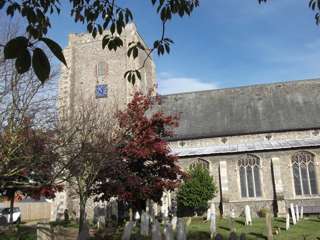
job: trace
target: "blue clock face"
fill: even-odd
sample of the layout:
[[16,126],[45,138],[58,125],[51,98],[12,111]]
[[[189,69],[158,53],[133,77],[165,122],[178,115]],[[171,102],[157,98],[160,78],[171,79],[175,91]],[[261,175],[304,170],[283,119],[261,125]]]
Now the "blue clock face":
[[101,85],[97,85],[96,88],[96,97],[98,98],[102,98],[107,97],[107,85],[105,84],[99,84]]

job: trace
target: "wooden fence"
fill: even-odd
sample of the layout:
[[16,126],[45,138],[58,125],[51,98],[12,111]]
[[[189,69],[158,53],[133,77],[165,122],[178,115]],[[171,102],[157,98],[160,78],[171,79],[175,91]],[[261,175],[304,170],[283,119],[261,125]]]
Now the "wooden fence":
[[[50,220],[51,212],[51,203],[47,202],[15,202],[14,207],[19,207],[21,211],[21,220],[23,221],[44,220]],[[0,208],[9,207],[10,207],[10,203],[8,202],[4,202],[0,204]]]

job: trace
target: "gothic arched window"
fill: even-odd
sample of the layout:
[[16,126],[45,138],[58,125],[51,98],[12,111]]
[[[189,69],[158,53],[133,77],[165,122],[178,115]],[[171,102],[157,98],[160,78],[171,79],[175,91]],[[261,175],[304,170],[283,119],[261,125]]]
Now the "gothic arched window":
[[209,162],[203,159],[199,158],[191,164],[190,167],[192,169],[198,166],[202,167],[201,168],[209,170]]
[[314,156],[313,154],[309,152],[301,151],[293,155],[292,160],[293,175],[294,181],[295,191],[296,195],[309,195],[316,194],[318,193],[317,189],[316,176],[315,169]]
[[241,197],[259,197],[261,196],[261,192],[260,171],[260,160],[257,156],[249,154],[238,160],[239,171],[240,179],[241,193]]

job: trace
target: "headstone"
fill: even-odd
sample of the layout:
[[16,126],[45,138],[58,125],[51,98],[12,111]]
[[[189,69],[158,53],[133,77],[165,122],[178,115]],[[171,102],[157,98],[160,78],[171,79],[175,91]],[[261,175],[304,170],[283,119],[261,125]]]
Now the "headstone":
[[235,232],[231,232],[228,239],[231,240],[238,240],[237,236]]
[[245,233],[242,233],[240,236],[240,240],[246,240],[247,239]]
[[212,214],[211,212],[210,223],[210,233],[211,239],[215,236],[216,230],[216,215],[214,211]]
[[209,221],[210,219],[211,212],[210,208],[208,209],[207,210],[207,215],[206,220]]
[[121,240],[130,240],[133,227],[134,227],[134,222],[132,221],[130,221],[126,223],[122,236]]
[[143,211],[141,215],[141,219],[140,232],[142,236],[148,236],[149,234],[149,225],[150,219],[149,214]]
[[252,221],[250,208],[247,204],[245,207],[245,225],[252,225]]
[[272,228],[272,217],[270,213],[268,211],[266,214],[266,220],[267,236],[267,240],[271,240],[273,239]]
[[174,235],[172,225],[171,223],[167,223],[166,225],[165,223],[164,232],[164,239],[167,240],[174,240]]
[[136,221],[140,220],[140,215],[138,211],[135,213],[135,219]]
[[89,231],[89,227],[87,223],[86,222],[83,226],[81,231],[80,232],[78,236],[78,240],[88,240],[90,238]]
[[178,218],[177,227],[177,240],[185,240],[187,239],[186,228],[185,224],[182,218]]
[[286,230],[289,230],[290,226],[290,217],[289,213],[287,213],[286,218]]
[[299,213],[299,208],[297,204],[296,207],[296,217],[297,223],[299,220],[299,216],[300,218]]
[[152,231],[151,229],[152,234],[152,238],[150,239],[155,240],[161,240],[161,234],[160,223],[155,219],[152,225]]
[[174,216],[171,221],[172,227],[174,231],[176,230],[178,218],[176,217],[178,216]]
[[290,206],[291,215],[293,223],[294,226],[296,223],[296,216],[293,203],[291,203]]
[[230,222],[230,230],[232,231],[236,231],[235,224],[234,225],[235,217],[235,210],[233,209],[231,209]]
[[218,233],[218,235],[217,233],[214,239],[217,240],[223,240],[223,236],[222,235]]
[[300,218],[303,219],[304,218],[303,213],[303,206],[301,206],[300,213]]
[[192,219],[191,217],[188,217],[186,223],[187,228],[191,223]]

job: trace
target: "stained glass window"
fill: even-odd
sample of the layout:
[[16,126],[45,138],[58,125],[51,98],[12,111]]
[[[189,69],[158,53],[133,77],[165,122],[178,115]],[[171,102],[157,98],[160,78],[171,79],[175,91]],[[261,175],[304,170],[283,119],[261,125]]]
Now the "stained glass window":
[[245,198],[250,197],[259,197],[262,195],[261,191],[260,170],[260,160],[257,156],[249,154],[242,158],[238,160],[238,161],[240,180],[241,196]]
[[317,188],[316,175],[315,171],[314,156],[312,153],[304,151],[300,151],[293,155],[292,159],[292,163],[293,175],[295,191],[296,195],[311,195],[316,194],[318,193]]

